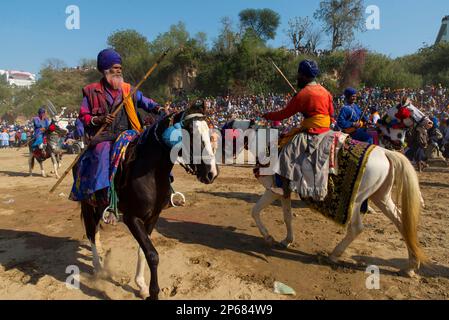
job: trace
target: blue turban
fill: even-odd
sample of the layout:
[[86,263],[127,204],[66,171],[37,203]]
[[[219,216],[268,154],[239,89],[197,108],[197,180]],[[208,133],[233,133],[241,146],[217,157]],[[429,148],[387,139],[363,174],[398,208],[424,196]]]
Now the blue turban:
[[439,128],[439,122],[438,118],[434,116],[432,119],[431,119],[435,128]]
[[356,94],[357,94],[357,90],[353,88],[347,88],[344,92],[344,96],[347,98],[349,98]]
[[38,115],[42,115],[42,114],[46,113],[46,109],[43,107],[41,107],[38,111]]
[[115,51],[112,49],[105,49],[98,54],[97,63],[97,67],[100,72],[110,69],[113,65],[118,64],[122,64],[122,60],[120,55]]
[[298,73],[300,73],[306,76],[311,78],[315,78],[319,75],[320,71],[316,62],[311,60],[302,60],[304,61],[300,62],[298,69]]

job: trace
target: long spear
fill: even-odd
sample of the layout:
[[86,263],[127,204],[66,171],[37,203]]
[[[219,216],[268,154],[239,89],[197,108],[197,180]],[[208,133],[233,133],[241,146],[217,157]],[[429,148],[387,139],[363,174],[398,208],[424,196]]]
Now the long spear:
[[[148,71],[140,82],[138,83],[127,97],[123,99],[122,103],[118,106],[112,114],[112,116],[116,116],[120,111],[124,105],[124,103],[134,95],[141,86],[148,78],[165,57],[168,53],[170,49],[166,49],[163,53],[152,67]],[[88,149],[89,146],[79,154],[52,188],[51,187],[50,193],[53,193],[60,184]],[[99,136],[106,128],[109,124],[104,124],[92,139],[93,140]]]
[[296,95],[297,93],[297,91],[287,78],[282,71],[271,58],[269,60],[280,74],[291,88]]

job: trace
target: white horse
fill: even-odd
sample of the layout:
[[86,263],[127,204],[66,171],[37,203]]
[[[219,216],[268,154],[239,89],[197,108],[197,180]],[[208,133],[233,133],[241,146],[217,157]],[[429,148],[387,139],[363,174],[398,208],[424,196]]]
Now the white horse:
[[[383,124],[378,125],[380,132],[379,145],[385,148],[392,150],[402,150],[405,144],[406,134],[407,130],[413,129],[413,127],[419,124],[423,121],[432,122],[425,114],[412,104],[411,104],[409,100],[406,104],[407,109],[411,112],[410,118],[403,120],[403,124],[406,128],[390,128]],[[389,109],[386,114],[390,120],[397,119],[396,115],[398,111],[398,107],[396,106]]]
[[[424,203],[421,196],[418,177],[413,167],[407,158],[402,154],[379,147],[375,147],[369,155],[358,193],[355,198],[354,210],[348,223],[346,236],[335,248],[329,256],[331,261],[337,262],[347,248],[356,238],[364,228],[360,211],[363,202],[369,199],[393,222],[405,240],[408,249],[409,265],[404,271],[410,277],[416,276],[415,270],[419,268],[420,264],[428,261],[418,243],[417,230],[421,207]],[[274,176],[265,176],[258,179],[261,184],[267,189],[252,210],[252,215],[262,236],[269,245],[274,245],[274,240],[264,225],[261,219],[261,211],[277,200],[281,200],[287,232],[286,238],[280,244],[287,248],[294,242],[292,223],[291,200],[275,193],[270,189],[274,186]],[[398,196],[402,210],[397,207],[392,198],[392,186],[396,186]]]

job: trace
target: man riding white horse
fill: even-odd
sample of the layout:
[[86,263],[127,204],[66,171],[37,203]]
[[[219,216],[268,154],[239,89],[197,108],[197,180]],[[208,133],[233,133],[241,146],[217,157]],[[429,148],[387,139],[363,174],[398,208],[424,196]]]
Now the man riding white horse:
[[[112,49],[105,49],[99,53],[97,61],[97,69],[103,76],[100,82],[90,84],[83,89],[83,99],[79,114],[79,118],[84,125],[86,142],[92,147],[80,158],[70,199],[76,201],[88,201],[90,205],[95,207],[109,204],[109,198],[108,193],[110,185],[110,160],[111,146],[121,133],[127,130],[133,130],[140,134],[143,130],[142,123],[136,108],[142,109],[147,112],[158,113],[162,109],[158,103],[146,97],[139,91],[130,99],[125,102],[124,107],[115,118],[112,114],[116,107],[122,103],[123,99],[131,93],[131,85],[124,82],[122,71],[122,60],[120,55]],[[104,124],[108,125],[107,129],[94,141],[90,141]]]
[[[330,131],[330,127],[334,112],[333,99],[331,94],[322,86],[316,82],[316,78],[319,74],[319,68],[315,61],[305,60],[299,64],[297,82],[298,86],[301,90],[288,104],[285,109],[277,112],[271,112],[264,115],[264,118],[271,121],[280,121],[289,118],[298,113],[302,113],[304,118],[300,128],[294,129],[281,140],[281,147],[284,146],[283,151],[288,150],[287,146],[292,138],[297,134],[308,134],[313,136],[317,136]],[[284,175],[280,174],[277,177],[277,186],[283,188],[284,197],[288,197],[290,193],[288,188],[289,184],[289,178]]]
[[[265,115],[268,120],[281,120],[300,112],[306,117],[302,127],[287,135],[288,141],[281,141],[282,151],[271,175],[267,170],[265,175],[255,172],[258,180],[267,190],[253,208],[252,215],[259,230],[267,243],[271,245],[275,242],[261,220],[261,211],[276,200],[281,200],[287,232],[286,238],[280,244],[288,248],[294,241],[292,222],[290,187],[296,191],[309,207],[348,229],[346,235],[329,255],[330,261],[337,262],[347,248],[363,230],[362,214],[367,212],[367,199],[371,200],[394,224],[406,242],[409,255],[409,263],[404,270],[407,275],[414,276],[421,263],[426,263],[428,259],[420,247],[418,239],[418,225],[421,207],[423,202],[419,186],[419,179],[411,163],[403,154],[352,139],[345,133],[329,131],[333,111],[331,95],[314,81],[319,72],[316,63],[309,61],[302,61],[298,73],[298,86],[303,89],[294,97],[285,110]],[[280,195],[272,188],[280,182],[273,178],[274,172],[282,177],[283,194]],[[392,198],[392,190],[395,185],[401,209],[397,207]]]

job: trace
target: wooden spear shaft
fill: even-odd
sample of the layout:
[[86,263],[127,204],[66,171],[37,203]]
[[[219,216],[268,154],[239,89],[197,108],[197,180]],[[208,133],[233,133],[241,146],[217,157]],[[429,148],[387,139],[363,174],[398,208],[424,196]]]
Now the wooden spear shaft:
[[276,64],[272,59],[269,59],[270,61],[276,69],[285,80],[287,83],[291,88],[296,95],[297,93],[297,91],[287,78],[282,71]]
[[[127,100],[131,98],[154,71],[168,53],[170,49],[166,49],[163,53],[152,67],[148,71],[142,79],[134,88],[128,96],[124,98],[122,102],[115,110],[112,114],[112,116],[116,116],[120,111],[124,105]],[[83,155],[88,150],[89,146],[83,150],[75,159],[72,163],[63,174],[52,188],[51,187],[50,193],[53,193],[61,183]],[[92,139],[93,140],[96,138],[107,128],[108,124],[104,124]]]

